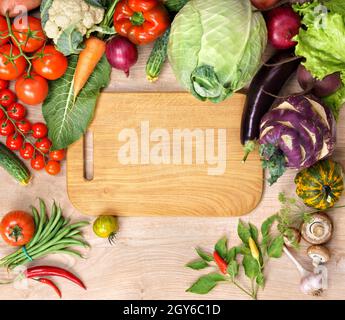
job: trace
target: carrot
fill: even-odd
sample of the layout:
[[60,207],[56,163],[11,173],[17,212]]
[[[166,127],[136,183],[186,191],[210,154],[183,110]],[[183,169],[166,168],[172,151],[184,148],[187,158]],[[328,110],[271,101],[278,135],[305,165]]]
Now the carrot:
[[74,78],[74,96],[76,97],[84,86],[94,70],[96,66],[102,57],[105,52],[106,48],[105,42],[95,37],[89,37],[85,42],[85,48],[81,52],[79,56]]

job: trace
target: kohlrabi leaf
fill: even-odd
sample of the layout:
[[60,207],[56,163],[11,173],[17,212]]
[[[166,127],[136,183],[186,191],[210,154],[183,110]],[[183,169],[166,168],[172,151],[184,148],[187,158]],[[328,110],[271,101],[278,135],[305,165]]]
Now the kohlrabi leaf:
[[82,51],[83,47],[83,41],[84,39],[82,34],[77,30],[75,26],[72,25],[65,29],[58,39],[57,44],[56,44],[59,51],[65,55],[66,56],[68,56],[72,54],[78,54]]
[[49,129],[49,137],[52,141],[54,150],[59,149],[63,149],[79,139],[85,132],[93,117],[96,103],[100,90],[108,85],[110,79],[111,67],[104,56],[98,64],[84,87],[76,99],[74,99],[73,90],[73,80],[78,59],[78,55],[73,55],[69,57],[69,66],[64,76],[58,80],[50,82],[49,94],[42,107],[43,114]]

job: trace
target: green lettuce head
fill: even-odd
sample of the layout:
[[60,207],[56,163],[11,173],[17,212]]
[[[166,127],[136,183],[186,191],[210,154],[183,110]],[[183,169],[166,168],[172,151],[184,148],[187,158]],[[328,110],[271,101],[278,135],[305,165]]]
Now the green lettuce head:
[[183,8],[175,18],[171,28],[168,50],[169,59],[176,77],[181,84],[200,100],[209,100],[216,103],[224,100],[238,90],[244,87],[254,76],[261,64],[261,59],[267,43],[267,32],[265,22],[261,13],[253,10],[250,0],[214,0],[210,1],[200,0],[190,0]]

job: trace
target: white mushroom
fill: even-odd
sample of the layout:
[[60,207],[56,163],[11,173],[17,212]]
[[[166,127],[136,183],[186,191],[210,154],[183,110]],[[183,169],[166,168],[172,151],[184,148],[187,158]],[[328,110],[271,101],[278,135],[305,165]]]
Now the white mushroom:
[[302,225],[301,233],[304,240],[311,244],[317,245],[326,243],[331,239],[333,230],[332,222],[328,215],[324,213],[317,213],[312,215],[310,221],[306,222]]
[[314,267],[318,267],[321,264],[323,264],[329,261],[331,256],[329,249],[323,246],[317,245],[313,245],[308,248],[307,251],[308,256],[312,259],[313,265]]

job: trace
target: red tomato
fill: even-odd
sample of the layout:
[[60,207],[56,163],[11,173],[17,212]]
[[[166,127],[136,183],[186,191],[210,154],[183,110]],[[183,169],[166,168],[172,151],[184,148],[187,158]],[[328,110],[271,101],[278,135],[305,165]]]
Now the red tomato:
[[[31,16],[25,17],[18,19],[16,19],[12,26],[14,36],[17,40],[19,42],[20,46],[24,52],[32,52],[36,51],[43,46],[46,40],[46,37],[42,28],[40,19]],[[14,41],[14,42],[16,46],[16,42]]]
[[20,150],[20,154],[23,159],[27,160],[32,158],[35,150],[31,143],[26,142],[22,147]]
[[23,135],[17,134],[19,133],[15,133],[10,135],[9,135],[6,140],[6,146],[11,150],[15,151],[20,150],[23,145],[24,140],[22,136]]
[[24,120],[19,120],[21,121],[16,122],[16,127],[17,125],[18,130],[24,134],[28,134],[31,130],[31,123],[26,119],[22,119]]
[[4,89],[0,91],[0,104],[4,107],[8,107],[13,104],[16,100],[16,96],[14,92],[8,89]]
[[42,154],[38,153],[36,153],[31,160],[31,167],[35,170],[42,170],[45,166],[45,159]]
[[26,244],[31,240],[33,236],[35,231],[35,227],[33,217],[29,214],[25,212],[21,211],[13,211],[6,214],[2,219],[0,225],[0,232],[2,237],[6,243],[12,246],[22,246]]
[[65,149],[63,149],[59,150],[51,151],[49,155],[50,159],[57,161],[62,161],[65,157],[66,152]]
[[25,103],[29,105],[36,105],[42,103],[48,95],[48,84],[47,80],[40,76],[32,72],[30,76],[25,74],[18,78],[15,85],[15,90],[19,99]]
[[[8,26],[6,20],[3,16],[0,16],[0,38],[2,38],[8,35]],[[5,39],[0,39],[0,46],[3,45],[9,41],[9,38],[3,38]]]
[[0,47],[0,79],[5,80],[10,80],[8,81],[14,80],[24,73],[26,66],[27,66],[27,62],[23,56],[18,57],[16,60],[12,58],[20,54],[19,49],[9,44],[7,44]]
[[51,175],[57,175],[60,171],[61,169],[60,162],[52,160],[49,160],[45,167],[46,172]]
[[0,79],[0,90],[7,89],[9,85],[9,81]]
[[13,124],[10,120],[6,119],[4,119],[0,121],[0,135],[5,136],[7,136],[15,132],[15,128]]
[[36,53],[37,58],[33,60],[33,67],[34,71],[43,77],[49,80],[55,80],[59,78],[66,72],[68,65],[68,61],[66,57],[61,53],[55,49],[54,45],[47,45]]
[[8,115],[9,117],[13,119],[18,121],[24,119],[26,115],[26,109],[22,104],[18,103],[14,103],[7,109]]
[[0,120],[1,120],[5,118],[5,114],[2,108],[0,108]]
[[36,148],[38,148],[41,152],[46,154],[49,153],[52,143],[50,139],[46,137],[37,140],[35,144]]
[[46,137],[48,133],[48,129],[46,125],[43,123],[39,122],[32,124],[32,134],[34,138],[39,139]]

